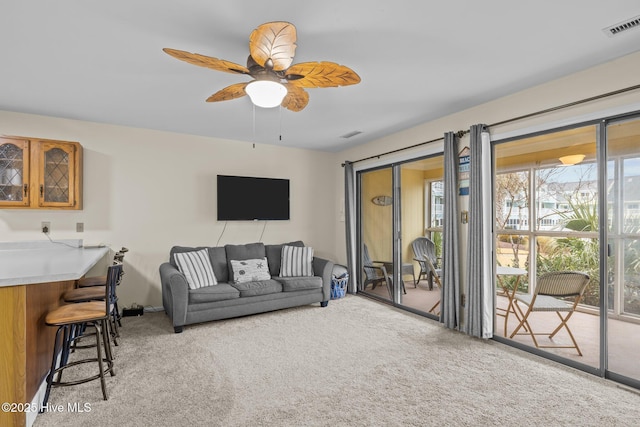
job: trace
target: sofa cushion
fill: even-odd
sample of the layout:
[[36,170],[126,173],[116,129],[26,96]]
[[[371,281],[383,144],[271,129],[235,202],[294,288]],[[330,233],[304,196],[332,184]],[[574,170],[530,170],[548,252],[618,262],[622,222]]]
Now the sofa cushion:
[[229,282],[234,282],[232,267],[229,261],[232,260],[237,260],[258,259],[266,257],[265,247],[263,243],[250,243],[252,244],[234,245],[225,245],[226,258],[228,262]]
[[230,285],[232,286],[240,292],[240,296],[244,297],[262,295],[282,292],[284,286],[279,282],[270,278],[269,280],[263,280],[239,283],[231,283]]
[[277,279],[282,285],[283,291],[286,292],[323,288],[322,287],[323,285],[322,278],[318,276],[307,276],[305,277],[278,277]]
[[202,287],[216,285],[217,281],[211,265],[207,248],[201,250],[177,253],[174,255],[176,264],[178,268],[185,276],[190,289],[197,289]]
[[220,283],[229,281],[229,275],[228,264],[226,256],[226,251],[224,247],[208,247],[212,268],[213,266],[214,273],[217,279]]
[[219,283],[219,285],[203,287],[189,291],[189,303],[202,303],[219,301],[240,298],[240,293],[237,289],[226,283]]
[[282,249],[282,257],[280,275],[282,277],[314,276],[312,263],[313,259],[313,248],[309,247],[297,247],[284,245]]
[[259,259],[233,260],[229,261],[232,267],[232,272],[234,279],[234,283],[242,283],[254,281],[267,280],[271,279],[270,273],[269,273],[267,260],[266,257]]
[[304,243],[301,241],[296,241],[283,244],[271,245],[265,245],[265,250],[269,265],[269,269],[271,276],[279,276],[280,274],[281,263],[282,255],[282,247],[285,245],[289,246],[304,247]]

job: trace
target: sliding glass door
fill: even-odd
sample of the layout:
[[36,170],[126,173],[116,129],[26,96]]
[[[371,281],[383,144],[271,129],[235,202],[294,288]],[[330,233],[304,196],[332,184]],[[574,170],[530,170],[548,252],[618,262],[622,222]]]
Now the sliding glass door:
[[393,247],[394,243],[393,230],[394,217],[393,212],[393,171],[391,166],[359,173],[360,236],[359,238],[360,256],[362,267],[362,277],[360,281],[360,291],[385,300],[393,301],[393,275],[394,271],[393,254]]
[[[438,285],[442,244],[443,178],[443,155],[430,157],[359,172],[358,177],[360,231],[359,235],[361,268],[360,292],[435,317],[439,314],[439,303],[441,291]],[[432,267],[424,262],[425,253],[429,253]]]
[[[599,126],[589,125],[514,140],[494,145],[496,167],[494,193],[496,230],[497,300],[495,335],[549,353],[555,357],[570,359],[576,364],[587,365],[592,370],[600,367],[600,261],[598,172],[596,151]],[[533,297],[543,302],[545,296],[537,295],[536,289],[542,277],[552,272],[579,271],[587,274],[590,278],[587,288],[581,294],[575,310],[569,310],[577,296],[558,295],[556,299],[561,308],[557,312],[553,310],[528,312]],[[566,325],[560,320],[568,315]],[[531,305],[537,310],[539,303]]]
[[640,352],[640,118],[636,118],[609,123],[606,129],[607,153],[607,237],[608,241],[607,274],[608,317],[607,326],[607,368],[609,372],[635,380],[640,382],[640,366],[637,362],[637,356]]
[[[494,335],[547,354],[554,359],[561,359],[572,365],[640,387],[640,365],[636,362],[640,349],[640,118],[636,116],[602,121],[598,123],[495,143],[494,148],[495,171],[494,180],[495,243],[497,271],[496,324]],[[579,271],[587,274],[590,280],[565,326],[561,324],[558,334],[552,334],[560,319],[555,310],[533,312],[523,321],[541,277],[548,272]],[[570,307],[573,297],[556,297]],[[571,348],[572,337],[579,348]],[[569,311],[563,309],[559,314],[565,317]]]
[[402,263],[401,272],[403,287],[398,304],[435,317],[439,316],[440,308],[441,289],[438,285],[439,276],[435,278],[430,266],[424,258],[429,258],[436,274],[440,274],[441,268],[443,196],[443,156],[435,156],[400,164],[401,186],[401,233]]

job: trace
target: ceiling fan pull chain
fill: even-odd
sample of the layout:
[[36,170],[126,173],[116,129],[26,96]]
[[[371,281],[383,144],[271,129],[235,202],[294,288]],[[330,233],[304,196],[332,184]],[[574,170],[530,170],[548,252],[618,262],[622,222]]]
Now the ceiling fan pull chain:
[[279,108],[279,141],[282,141],[282,105],[280,105]]

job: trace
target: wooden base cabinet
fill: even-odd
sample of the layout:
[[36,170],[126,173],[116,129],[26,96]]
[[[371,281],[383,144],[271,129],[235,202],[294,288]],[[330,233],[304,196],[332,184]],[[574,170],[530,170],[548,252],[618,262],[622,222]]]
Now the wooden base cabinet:
[[26,412],[13,409],[22,409],[25,404],[31,404],[38,390],[45,379],[50,367],[56,328],[48,326],[43,322],[46,314],[62,304],[62,295],[67,291],[74,288],[74,280],[67,281],[0,287],[0,402],[14,403],[19,405],[6,411],[0,411],[0,426],[25,426],[27,421]]
[[0,208],[60,209],[77,210],[82,210],[82,147],[78,142],[74,142],[27,138],[23,137],[0,137]]

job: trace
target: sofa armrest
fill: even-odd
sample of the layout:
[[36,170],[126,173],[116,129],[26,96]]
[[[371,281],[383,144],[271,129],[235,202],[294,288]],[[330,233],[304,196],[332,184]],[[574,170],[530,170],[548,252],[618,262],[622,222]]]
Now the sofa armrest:
[[313,264],[314,275],[322,277],[323,285],[323,301],[329,302],[331,294],[331,289],[332,275],[334,264],[333,262],[322,258],[314,257],[312,266]]
[[186,318],[188,301],[188,284],[185,276],[174,266],[167,262],[160,265],[160,274],[162,289],[162,296],[164,309],[166,313],[172,320],[174,328],[183,326],[186,322]]

